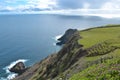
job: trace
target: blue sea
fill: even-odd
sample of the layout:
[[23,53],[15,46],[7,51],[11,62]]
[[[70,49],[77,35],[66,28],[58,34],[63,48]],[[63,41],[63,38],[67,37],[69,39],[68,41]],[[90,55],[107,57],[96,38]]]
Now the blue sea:
[[120,24],[120,18],[106,18],[94,16],[75,16],[59,15],[41,14],[9,14],[5,15],[0,15],[0,80],[9,80],[18,74],[10,73],[8,69],[15,65],[18,62],[24,62],[26,66],[30,66],[36,62],[37,62],[44,58],[53,53],[55,53],[60,50],[61,47],[60,46],[56,46],[55,43],[57,42],[56,39],[57,38],[61,35],[63,35],[66,30],[70,28],[75,28],[81,30],[93,27],[95,27],[110,24]]

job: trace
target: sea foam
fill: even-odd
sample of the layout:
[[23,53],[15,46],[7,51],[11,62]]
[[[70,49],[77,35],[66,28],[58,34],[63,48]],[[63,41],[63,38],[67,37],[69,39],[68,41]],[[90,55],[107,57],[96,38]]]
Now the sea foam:
[[[21,62],[25,63],[25,62],[29,60],[25,59],[20,59],[18,60],[17,60],[11,63],[7,66],[4,68],[2,68],[6,71],[6,75],[7,73],[8,75],[6,80],[10,80],[16,77],[18,75],[15,73],[13,73],[8,70],[10,69],[18,63]],[[1,78],[0,80],[2,80]],[[3,80],[5,80],[4,78]]]
[[53,38],[55,41],[53,44],[53,46],[56,46],[56,43],[60,41],[57,40],[63,36],[61,33],[60,35],[58,35]]
[[55,40],[58,41],[58,39],[62,37],[63,35],[62,34],[60,35],[55,36]]

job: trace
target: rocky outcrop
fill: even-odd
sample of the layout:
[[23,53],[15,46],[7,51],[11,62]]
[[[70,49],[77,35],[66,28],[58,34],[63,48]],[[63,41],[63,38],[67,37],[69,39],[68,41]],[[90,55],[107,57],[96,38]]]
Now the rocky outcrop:
[[24,72],[25,72],[26,69],[24,63],[22,62],[20,62],[18,63],[10,69],[10,71],[16,73],[20,75],[21,74]]
[[71,37],[76,31],[77,33],[77,29],[68,29],[62,37],[58,39],[59,42],[55,44],[60,45],[65,44]]

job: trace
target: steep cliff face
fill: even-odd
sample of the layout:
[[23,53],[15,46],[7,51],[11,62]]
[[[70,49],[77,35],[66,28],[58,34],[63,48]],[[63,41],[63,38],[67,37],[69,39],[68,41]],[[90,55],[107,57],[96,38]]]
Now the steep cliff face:
[[60,45],[65,44],[67,41],[68,43],[68,41],[73,34],[78,30],[76,29],[68,29],[62,37],[58,39],[59,42],[55,44]]
[[[80,39],[81,38],[78,31],[74,30],[77,32],[74,32],[70,37],[70,33],[69,35],[69,39],[63,47],[59,52],[51,55],[46,58],[40,62],[35,64],[36,65],[31,66],[31,68],[26,71],[21,75],[15,78],[14,80],[51,80],[58,76],[59,75],[63,72],[65,71],[71,66],[78,60],[80,60],[78,59],[86,54],[86,51],[82,49],[82,45],[78,44],[78,39]],[[65,35],[67,36],[66,33]]]

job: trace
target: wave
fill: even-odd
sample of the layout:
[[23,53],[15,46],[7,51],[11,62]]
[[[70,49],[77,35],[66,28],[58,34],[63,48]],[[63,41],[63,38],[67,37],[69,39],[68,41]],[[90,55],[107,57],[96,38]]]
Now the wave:
[[16,77],[18,74],[10,72],[9,69],[10,69],[18,63],[21,62],[25,63],[25,62],[29,60],[26,59],[19,59],[11,63],[7,66],[4,68],[3,68],[6,72],[7,75],[8,73],[7,79],[3,78],[0,79],[1,80],[10,80]]
[[61,34],[56,36],[53,38],[56,42],[52,43],[54,44],[52,45],[55,46],[56,46],[56,43],[57,42],[60,42],[57,40],[63,36],[62,34]]
[[55,40],[58,41],[58,39],[62,37],[63,35],[62,34],[60,35],[55,36]]

